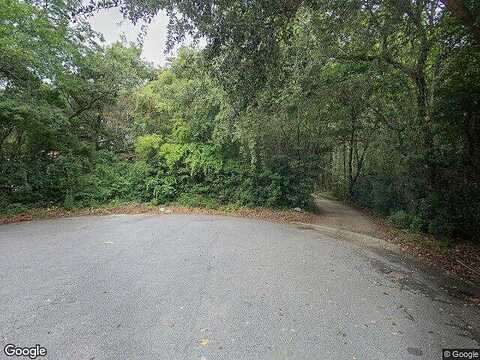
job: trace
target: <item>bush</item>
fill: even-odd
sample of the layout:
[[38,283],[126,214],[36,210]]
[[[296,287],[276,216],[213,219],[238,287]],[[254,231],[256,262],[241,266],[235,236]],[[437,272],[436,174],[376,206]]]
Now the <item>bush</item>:
[[68,210],[71,210],[77,207],[79,207],[79,203],[77,203],[76,204],[75,199],[73,194],[67,194],[65,197],[63,204],[63,207]]
[[410,218],[409,214],[402,210],[396,212],[389,216],[388,221],[394,226],[401,229],[406,229],[409,227],[411,219]]
[[392,214],[387,220],[394,226],[401,229],[409,230],[413,232],[422,232],[425,228],[425,224],[423,220],[419,217],[413,214],[408,213],[403,210],[399,210]]
[[211,209],[218,209],[221,205],[218,200],[204,195],[193,193],[183,193],[179,198],[178,202],[182,205],[192,207],[199,207]]
[[429,222],[428,227],[428,232],[439,236],[449,237],[452,236],[455,230],[455,226],[447,219],[440,217],[436,217]]
[[425,231],[425,221],[421,218],[417,216],[412,215],[411,220],[409,227],[409,230],[413,232],[417,233]]

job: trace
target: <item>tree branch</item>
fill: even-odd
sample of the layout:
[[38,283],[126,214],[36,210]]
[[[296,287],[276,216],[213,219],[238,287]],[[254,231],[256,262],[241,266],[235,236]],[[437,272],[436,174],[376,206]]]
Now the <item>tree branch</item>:
[[463,0],[441,0],[442,2],[452,14],[454,16],[461,21],[463,25],[469,29],[472,34],[477,46],[480,46],[480,24],[475,21],[474,17],[467,8]]

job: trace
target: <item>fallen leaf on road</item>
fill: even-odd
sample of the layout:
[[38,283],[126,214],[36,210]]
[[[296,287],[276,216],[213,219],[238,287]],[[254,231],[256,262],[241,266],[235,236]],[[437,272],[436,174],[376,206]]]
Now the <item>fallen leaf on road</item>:
[[209,342],[210,341],[206,338],[205,338],[203,339],[202,339],[199,341],[200,345],[204,347],[208,346]]

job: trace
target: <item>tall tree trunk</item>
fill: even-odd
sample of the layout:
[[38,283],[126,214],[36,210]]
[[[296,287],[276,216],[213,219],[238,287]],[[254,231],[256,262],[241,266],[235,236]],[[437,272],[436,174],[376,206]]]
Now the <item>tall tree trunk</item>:
[[425,74],[422,68],[420,69],[412,75],[415,83],[417,94],[417,103],[419,120],[421,121],[422,141],[422,145],[425,156],[426,175],[427,189],[430,191],[434,190],[436,178],[436,165],[434,159],[434,139],[432,122],[431,99]]
[[343,146],[343,175],[344,181],[348,181],[347,178],[346,155],[346,144],[344,141]]
[[348,191],[350,199],[353,199],[354,189],[355,182],[353,172],[353,161],[355,141],[356,131],[356,125],[357,117],[353,110],[351,116],[351,130],[349,142],[348,165]]
[[348,188],[349,198],[352,199],[353,197],[354,184],[353,169],[353,141],[350,141],[349,147],[348,162]]

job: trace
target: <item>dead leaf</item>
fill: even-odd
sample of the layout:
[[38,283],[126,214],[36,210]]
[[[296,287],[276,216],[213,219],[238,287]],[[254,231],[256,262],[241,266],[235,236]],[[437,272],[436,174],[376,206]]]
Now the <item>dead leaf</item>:
[[205,339],[201,339],[199,342],[201,346],[206,347],[207,347],[209,343],[209,339],[207,338],[203,338]]

